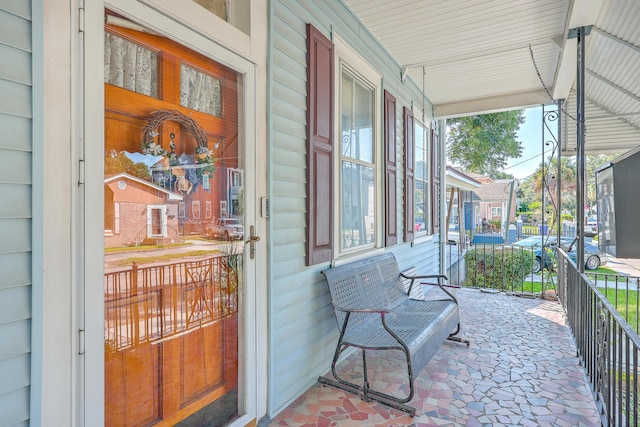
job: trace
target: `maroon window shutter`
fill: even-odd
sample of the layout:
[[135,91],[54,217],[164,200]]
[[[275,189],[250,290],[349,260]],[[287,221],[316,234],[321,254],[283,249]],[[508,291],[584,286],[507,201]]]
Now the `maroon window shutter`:
[[403,108],[404,122],[404,210],[405,214],[404,239],[406,242],[413,241],[415,230],[414,226],[415,218],[414,194],[415,190],[415,159],[414,155],[415,149],[415,135],[414,116],[411,110],[406,107]]
[[312,265],[332,260],[333,240],[333,125],[334,64],[333,43],[309,23],[307,29],[307,143],[307,224],[306,265]]
[[430,167],[431,174],[432,190],[431,195],[432,233],[434,234],[439,231],[439,193],[440,189],[439,172],[439,136],[435,129],[432,129],[431,148],[431,169]]
[[396,101],[395,97],[385,90],[384,93],[384,114],[385,132],[384,136],[385,164],[385,246],[391,246],[397,244],[397,227],[396,204],[396,189],[397,185],[396,180],[397,175],[396,156]]

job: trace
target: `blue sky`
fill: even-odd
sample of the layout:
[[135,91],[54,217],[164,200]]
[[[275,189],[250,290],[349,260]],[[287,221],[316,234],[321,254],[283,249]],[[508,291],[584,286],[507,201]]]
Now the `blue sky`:
[[[541,154],[543,142],[542,137],[542,106],[531,107],[525,110],[525,121],[520,127],[518,134],[518,138],[522,143],[523,148],[522,156],[517,159],[512,159],[508,161],[504,171],[513,175],[519,179],[523,179],[531,175],[542,162]],[[550,126],[557,126],[557,122],[552,122]],[[549,147],[545,147],[547,151],[551,149]],[[547,135],[546,140],[551,138]]]

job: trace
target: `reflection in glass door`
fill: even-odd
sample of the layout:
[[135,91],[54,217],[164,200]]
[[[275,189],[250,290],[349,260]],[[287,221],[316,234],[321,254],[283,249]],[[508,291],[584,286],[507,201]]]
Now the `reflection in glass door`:
[[240,314],[242,310],[243,270],[243,163],[238,135],[238,74],[207,58],[106,10],[116,24],[106,24],[104,41],[105,115],[104,235],[105,251],[104,303],[105,307],[105,426],[192,425],[224,426],[242,414],[238,356]]

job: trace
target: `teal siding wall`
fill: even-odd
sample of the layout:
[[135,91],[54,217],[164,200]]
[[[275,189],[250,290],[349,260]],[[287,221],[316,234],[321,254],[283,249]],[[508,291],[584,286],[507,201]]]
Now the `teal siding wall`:
[[0,424],[10,426],[29,425],[30,364],[31,294],[31,149],[32,145],[31,122],[32,103],[31,96],[31,5],[29,0],[0,0],[0,156],[2,163],[0,170],[0,371]]
[[[430,118],[433,106],[423,98],[418,87],[413,81],[400,82],[401,68],[340,0],[275,0],[269,3],[271,8],[270,25],[271,48],[269,67],[271,75],[270,83],[270,202],[270,290],[269,415],[273,416],[315,382],[317,377],[328,370],[337,339],[337,328],[326,285],[319,272],[330,265],[305,266],[306,207],[306,24],[311,23],[331,39],[333,31],[360,53],[383,75],[383,86],[397,98],[397,147],[399,172],[403,167],[403,120],[402,107],[416,105],[422,109],[423,103]],[[437,237],[415,246],[402,242],[404,210],[403,193],[403,172],[398,174],[397,212],[400,243],[391,249],[398,257],[402,268],[415,265],[423,272],[436,273],[439,267]]]

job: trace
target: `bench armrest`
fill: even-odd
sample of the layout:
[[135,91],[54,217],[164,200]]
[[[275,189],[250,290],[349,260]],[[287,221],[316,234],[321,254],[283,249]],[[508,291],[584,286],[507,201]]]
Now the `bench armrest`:
[[[421,275],[414,275],[416,276],[407,275],[402,272],[400,272],[401,277],[407,278],[412,280],[411,285],[407,294],[409,295],[413,286],[415,280],[422,279],[430,279],[434,278],[448,280],[447,276],[443,274]],[[458,305],[458,302],[454,295],[450,292],[445,289],[445,287],[454,287],[456,286],[446,285],[440,284],[438,279],[438,283],[425,283],[427,284],[437,286]]]
[[410,279],[422,279],[441,278],[445,280],[449,280],[447,276],[443,274],[422,275],[412,275],[414,276],[407,275],[401,272],[400,273],[401,276]]

